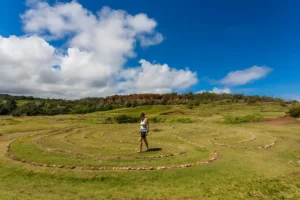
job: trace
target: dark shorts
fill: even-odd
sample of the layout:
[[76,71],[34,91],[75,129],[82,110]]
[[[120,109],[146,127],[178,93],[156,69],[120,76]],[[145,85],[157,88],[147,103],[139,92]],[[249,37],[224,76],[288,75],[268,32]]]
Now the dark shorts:
[[144,138],[146,137],[146,133],[148,132],[141,132],[141,137]]

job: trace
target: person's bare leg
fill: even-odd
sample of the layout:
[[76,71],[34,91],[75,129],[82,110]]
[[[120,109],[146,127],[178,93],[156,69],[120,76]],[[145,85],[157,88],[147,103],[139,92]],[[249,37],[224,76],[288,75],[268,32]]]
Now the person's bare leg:
[[140,137],[139,140],[140,143],[139,148],[139,152],[138,150],[139,153],[142,152],[142,137]]
[[148,142],[146,137],[143,138],[143,139],[146,145],[146,151],[148,151]]

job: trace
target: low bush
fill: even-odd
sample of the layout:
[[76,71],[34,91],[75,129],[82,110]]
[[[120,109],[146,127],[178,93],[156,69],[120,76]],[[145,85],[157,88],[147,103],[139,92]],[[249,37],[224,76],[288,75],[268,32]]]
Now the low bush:
[[230,115],[224,116],[224,122],[227,123],[234,123],[232,124],[240,123],[255,122],[259,122],[264,120],[263,116],[259,114],[257,114],[255,115],[238,116],[232,116]]
[[165,122],[165,119],[160,117],[153,117],[155,118],[150,118],[149,121],[153,123],[161,123]]
[[179,119],[174,119],[169,122],[173,123],[193,123],[193,121],[189,118],[177,118]]
[[287,106],[286,102],[282,101],[284,102],[280,102],[280,106],[284,107],[288,107]]
[[114,118],[116,122],[120,124],[125,123],[135,123],[139,122],[140,118],[139,120],[139,117],[135,117],[127,115],[120,115],[118,116],[117,116]]
[[104,124],[113,124],[114,122],[113,118],[111,117],[107,117],[106,119],[105,117]]
[[193,109],[195,105],[195,103],[194,105],[191,101],[191,103],[188,103],[186,107],[189,109]]
[[300,106],[296,107],[294,107],[290,108],[290,109],[289,113],[291,117],[298,118],[300,118]]

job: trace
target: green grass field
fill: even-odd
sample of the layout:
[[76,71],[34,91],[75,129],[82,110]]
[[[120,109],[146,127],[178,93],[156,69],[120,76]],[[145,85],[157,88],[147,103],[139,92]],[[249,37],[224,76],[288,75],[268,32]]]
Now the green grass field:
[[[283,117],[289,109],[274,103],[249,105],[241,103],[216,103],[205,104],[189,109],[185,106],[146,106],[120,109],[83,115],[72,115],[29,117],[0,117],[0,200],[7,200],[17,199],[24,200],[54,199],[83,200],[114,199],[195,199],[300,199],[300,124],[293,123],[280,125],[264,123],[234,123],[224,120],[226,116],[239,117],[261,115],[265,118],[276,118]],[[138,124],[126,124],[108,123],[107,118],[123,114],[137,116],[144,111],[151,121],[156,118],[158,123],[150,123],[151,135],[147,137],[152,151],[137,154],[138,146]]]

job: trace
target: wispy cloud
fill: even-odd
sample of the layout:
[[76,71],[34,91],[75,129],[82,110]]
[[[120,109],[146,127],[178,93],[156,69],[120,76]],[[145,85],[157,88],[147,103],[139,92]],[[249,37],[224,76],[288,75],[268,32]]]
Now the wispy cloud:
[[253,81],[258,80],[267,76],[273,69],[269,67],[263,66],[252,66],[252,67],[247,69],[234,71],[228,73],[224,78],[219,81],[220,84],[236,86],[239,85],[244,85],[248,83]]

